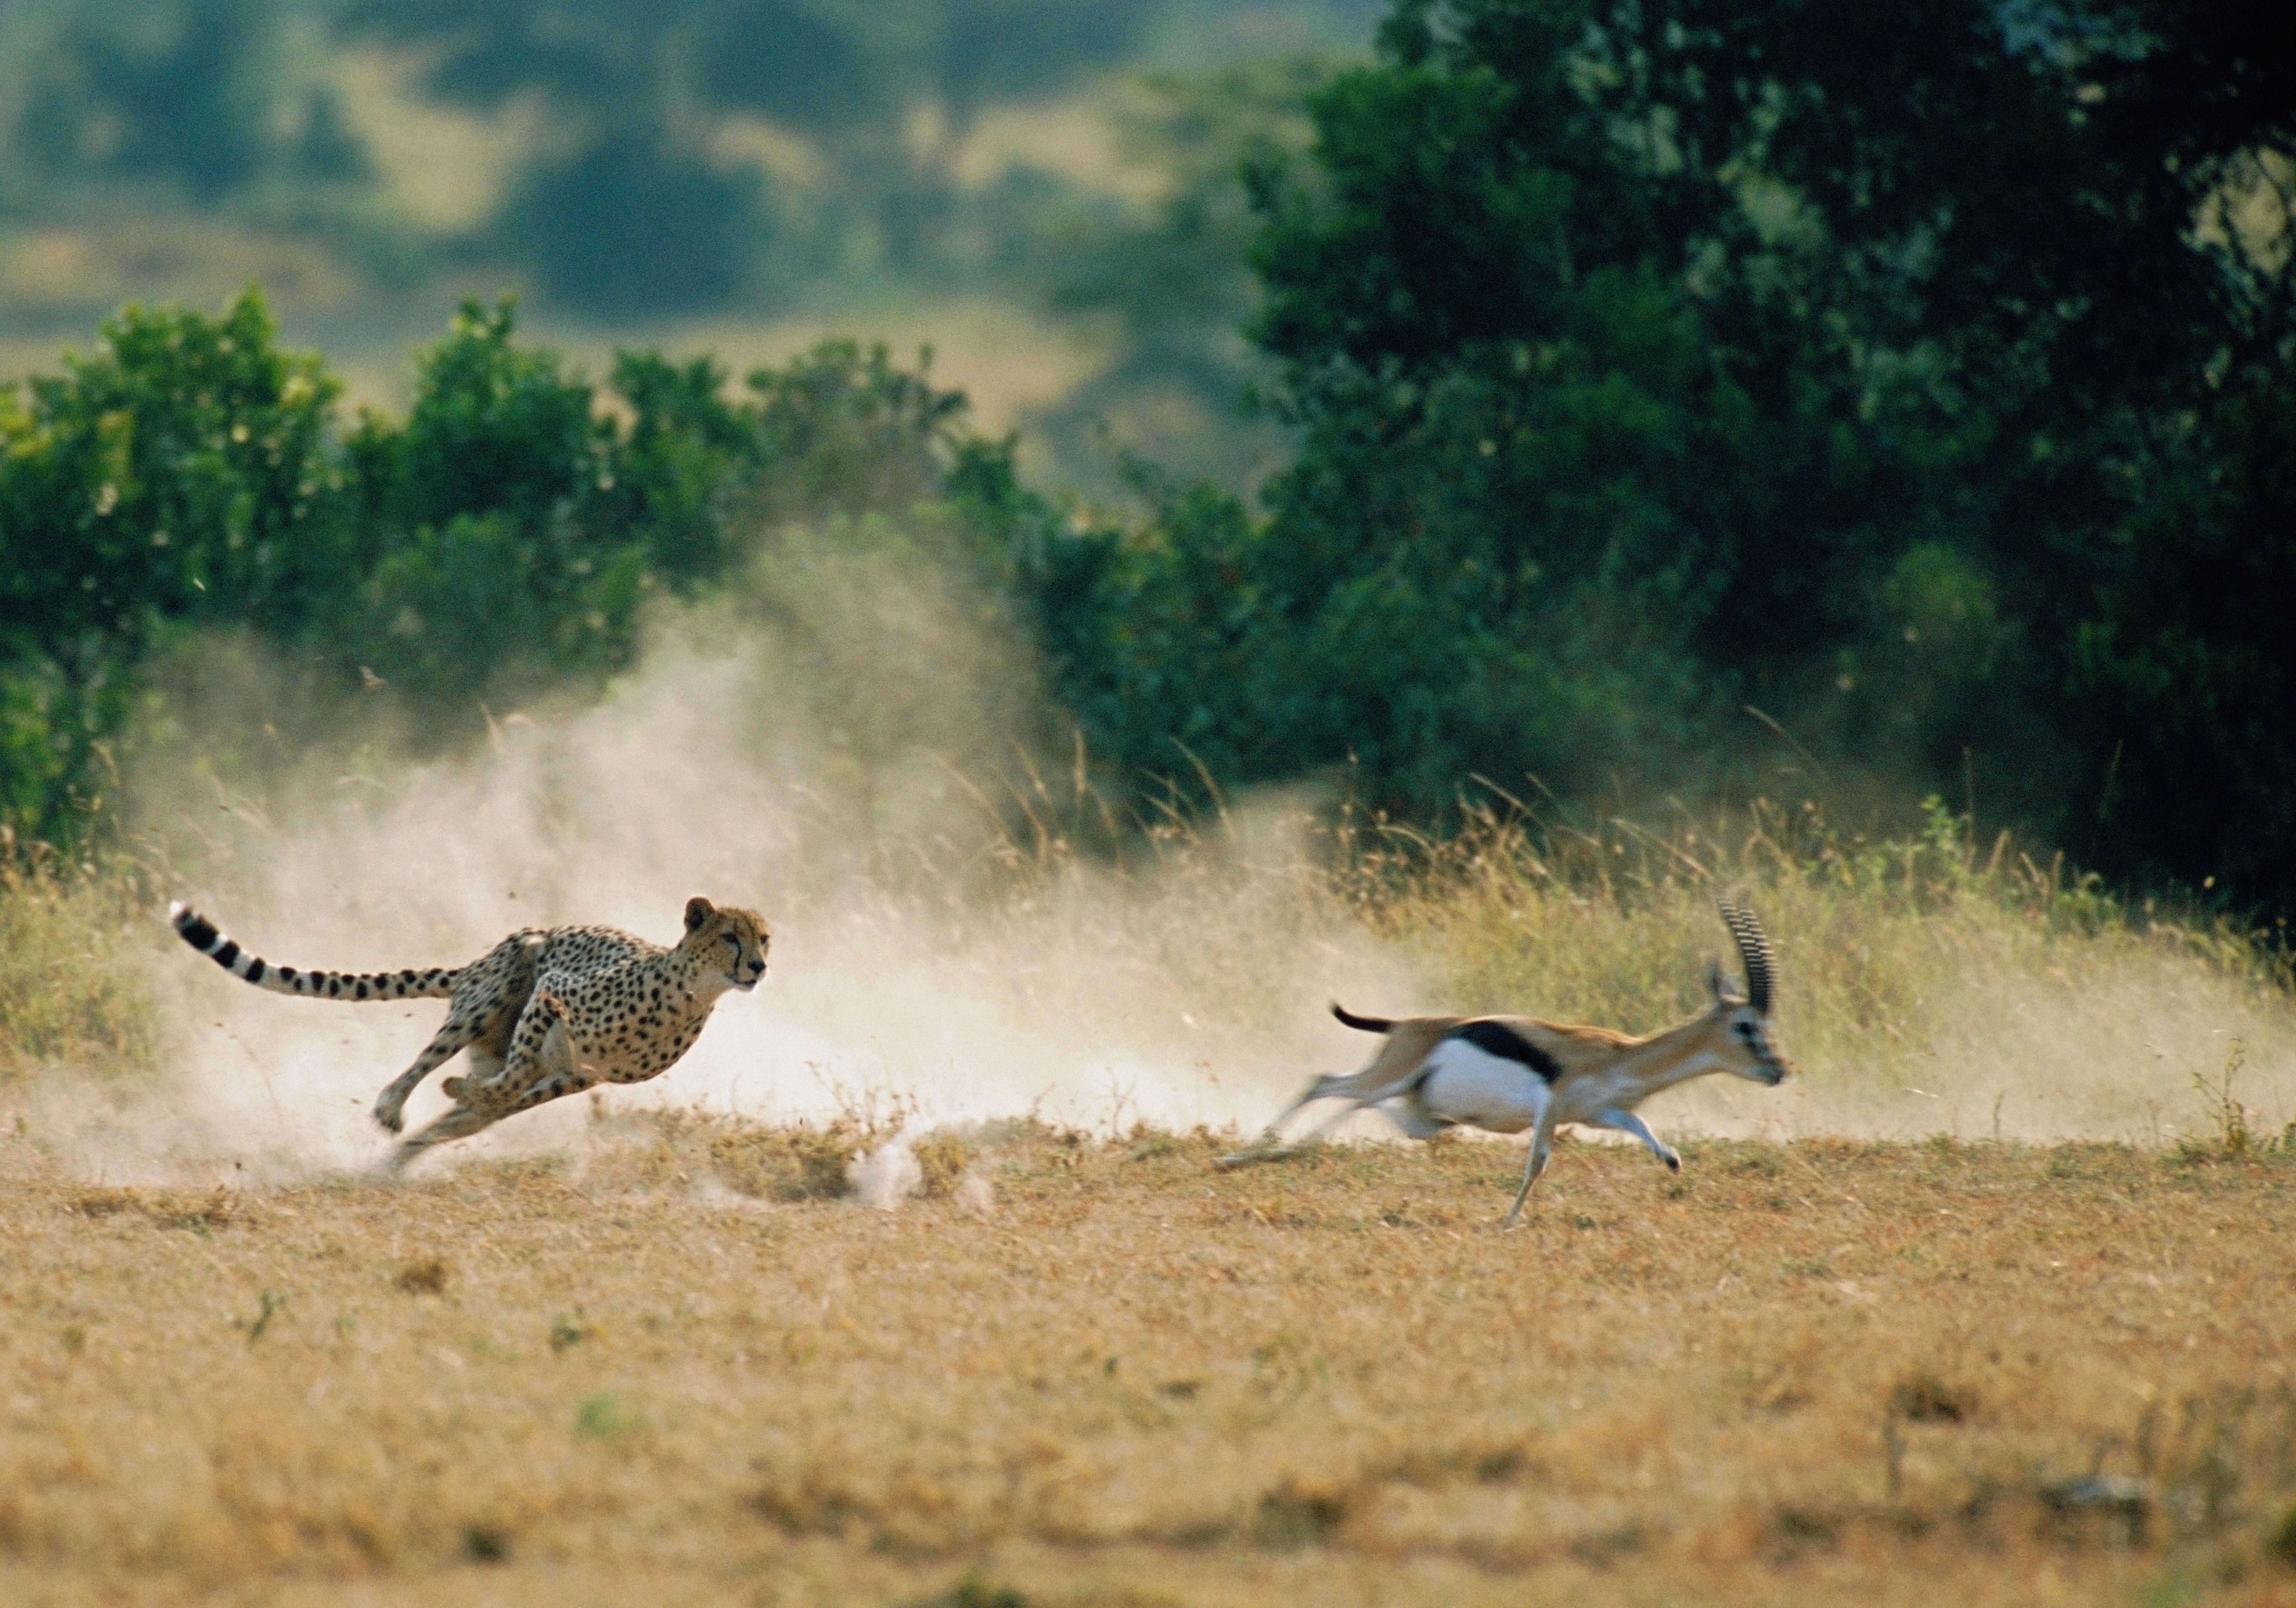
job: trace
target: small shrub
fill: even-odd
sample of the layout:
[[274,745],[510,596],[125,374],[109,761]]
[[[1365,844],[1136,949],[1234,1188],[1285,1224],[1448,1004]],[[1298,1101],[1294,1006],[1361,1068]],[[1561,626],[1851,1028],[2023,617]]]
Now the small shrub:
[[1902,1379],[1891,1391],[1889,1405],[1891,1415],[1906,1422],[1958,1423],[1972,1416],[1976,1407],[1975,1391],[1944,1382],[1932,1374],[1922,1371]]
[[944,1130],[934,1132],[914,1142],[911,1148],[922,1171],[921,1193],[928,1199],[945,1197],[955,1194],[972,1160],[972,1151],[966,1141],[955,1135]]
[[1772,1516],[1768,1529],[1771,1553],[1781,1562],[1790,1562],[1812,1553],[1832,1551],[1837,1544],[1842,1526],[1839,1517],[1826,1512],[1790,1505],[1779,1507]]
[[611,1391],[601,1391],[583,1399],[577,1409],[572,1431],[577,1439],[610,1443],[627,1439],[644,1428],[644,1416],[637,1403]]
[[928,1598],[917,1599],[914,1608],[1028,1608],[1029,1599],[1015,1587],[990,1583],[976,1572],[969,1572],[947,1590]]
[[2213,1079],[2203,1074],[2194,1074],[2193,1085],[2202,1104],[2210,1133],[2204,1136],[2188,1136],[2179,1141],[2177,1151],[2178,1160],[2189,1163],[2218,1160],[2241,1161],[2259,1153],[2264,1147],[2254,1134],[2245,1105],[2233,1095],[2234,1084],[2246,1060],[2245,1043],[2234,1039],[2222,1070]]
[[2296,1505],[2291,1505],[2267,1536],[2266,1545],[2268,1554],[2284,1566],[2296,1570]]
[[725,1122],[710,1135],[707,1148],[709,1165],[730,1188],[760,1198],[790,1201],[841,1198],[847,1192],[849,1163],[867,1148],[873,1136],[849,1119],[840,1118],[821,1128],[806,1125],[774,1128]]
[[127,1211],[141,1211],[144,1197],[135,1190],[97,1187],[81,1191],[73,1195],[67,1210],[88,1218],[100,1219]]
[[237,1205],[228,1191],[221,1187],[205,1195],[186,1192],[146,1192],[130,1188],[94,1187],[76,1192],[67,1208],[75,1214],[99,1219],[132,1212],[160,1227],[201,1232],[228,1225],[238,1218]]
[[408,1262],[401,1267],[394,1277],[394,1285],[403,1292],[419,1295],[443,1295],[447,1281],[447,1268],[442,1259],[432,1257]]
[[264,1337],[275,1319],[283,1314],[288,1305],[288,1297],[266,1288],[259,1292],[259,1309],[255,1317],[242,1323],[249,1345],[252,1347]]
[[1305,1483],[1289,1476],[1262,1495],[1256,1507],[1251,1528],[1252,1539],[1265,1547],[1292,1548],[1318,1543],[1327,1538],[1344,1522],[1349,1507],[1349,1493],[1341,1489]]

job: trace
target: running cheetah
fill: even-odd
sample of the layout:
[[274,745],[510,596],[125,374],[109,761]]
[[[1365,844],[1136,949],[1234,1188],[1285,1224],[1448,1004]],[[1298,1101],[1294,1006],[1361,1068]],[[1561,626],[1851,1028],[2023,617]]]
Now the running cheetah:
[[396,1148],[389,1165],[396,1172],[432,1144],[472,1135],[504,1117],[600,1082],[634,1083],[653,1078],[673,1065],[695,1041],[718,998],[729,989],[752,989],[763,976],[770,935],[759,915],[695,897],[685,905],[685,936],[668,950],[615,927],[586,926],[523,930],[508,936],[480,960],[458,969],[356,974],[275,967],[248,952],[182,901],[169,907],[170,923],[187,943],[248,982],[276,992],[362,1001],[439,997],[452,1001],[445,1024],[412,1065],[381,1093],[373,1114],[387,1131],[400,1131],[404,1103],[423,1079],[461,1050],[469,1050],[470,1071],[441,1084],[456,1106]]

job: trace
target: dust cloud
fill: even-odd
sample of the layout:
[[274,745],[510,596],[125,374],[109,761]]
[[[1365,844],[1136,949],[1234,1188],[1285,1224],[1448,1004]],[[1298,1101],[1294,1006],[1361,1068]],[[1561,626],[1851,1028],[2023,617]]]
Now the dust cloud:
[[[907,1118],[913,1128],[1027,1113],[1086,1129],[1259,1123],[1310,1074],[1353,1063],[1364,1046],[1323,1013],[1332,992],[1406,1001],[1408,969],[1348,925],[1311,871],[1301,808],[1271,799],[1122,869],[1066,850],[1054,788],[1013,739],[1029,716],[1026,665],[967,621],[963,600],[874,573],[814,578],[810,628],[792,634],[725,611],[666,615],[642,664],[594,704],[503,717],[468,751],[424,760],[394,758],[385,721],[364,742],[333,742],[239,793],[181,764],[138,786],[147,828],[197,871],[179,891],[248,948],[276,964],[355,971],[463,964],[517,927],[602,922],[673,942],[689,895],[759,909],[773,931],[768,976],[754,994],[725,997],[695,1048],[662,1079],[601,1095],[609,1114],[672,1104],[768,1121]],[[278,1178],[374,1164],[392,1143],[367,1115],[374,1095],[426,1043],[443,1011],[439,1001],[348,1005],[268,995],[172,948],[161,961],[183,1049],[181,1074],[161,1098],[78,1120],[79,1141],[115,1177],[157,1170]],[[514,1154],[588,1144],[598,1105],[568,1099],[453,1147],[464,1156]],[[236,733],[261,721],[267,694],[257,691],[217,718]],[[433,1078],[407,1109],[409,1132],[445,1107]]]
[[[207,728],[130,780],[143,831],[186,869],[177,890],[256,955],[299,968],[384,970],[465,964],[515,928],[602,922],[670,942],[689,895],[758,908],[773,928],[770,972],[756,994],[724,998],[694,1050],[661,1079],[520,1116],[422,1166],[612,1143],[617,1115],[667,1105],[775,1122],[857,1115],[922,1129],[1021,1115],[1107,1133],[1134,1125],[1256,1128],[1312,1074],[1360,1065],[1371,1046],[1324,1014],[1332,997],[1387,1013],[1447,1005],[1440,965],[1365,929],[1319,875],[1310,801],[1275,795],[1243,803],[1116,866],[1064,848],[1086,806],[1041,755],[1056,753],[1026,659],[980,621],[980,600],[913,569],[800,554],[795,606],[664,611],[640,664],[597,700],[492,718],[483,740],[419,759],[383,695],[345,710],[291,708],[293,684],[224,643],[190,673]],[[1713,1078],[1654,1100],[1645,1114],[1665,1133],[2167,1140],[2205,1121],[2190,1084],[2245,1045],[2245,1093],[2259,1121],[2284,1122],[2296,1079],[2296,1026],[2285,1004],[2144,951],[2038,954],[2013,932],[1936,926],[1900,933],[1891,967],[1917,1046],[1858,1027],[1857,978],[1782,1026],[1811,1074],[1775,1092]],[[417,1054],[441,1017],[438,1001],[344,1005],[261,993],[172,946],[159,962],[181,1053],[164,1090],[119,1104],[55,1097],[41,1125],[85,1170],[113,1179],[274,1181],[374,1166],[392,1145],[367,1114],[377,1090]],[[874,1198],[906,1194],[900,1150],[869,1175]],[[410,1132],[444,1108],[433,1080],[407,1108]],[[1791,968],[1801,919],[1784,908],[1773,919]],[[275,763],[247,759],[282,726],[296,734]],[[1567,1014],[1536,997],[1515,1008]]]

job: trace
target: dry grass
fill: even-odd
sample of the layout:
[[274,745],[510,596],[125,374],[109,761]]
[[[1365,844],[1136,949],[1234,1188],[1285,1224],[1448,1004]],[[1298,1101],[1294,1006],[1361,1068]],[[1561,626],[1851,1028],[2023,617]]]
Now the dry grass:
[[[1870,847],[1772,816],[1732,836],[1533,838],[1497,816],[1446,845],[1357,832],[1318,870],[1250,835],[1172,830],[1095,920],[1127,920],[1162,993],[1239,1020],[1280,1011],[1284,945],[1366,939],[1434,998],[1655,1027],[1693,1004],[1717,882],[1751,886],[1780,945],[1785,1034],[1808,1071],[1798,1124],[1887,1132],[1898,1083],[2018,1096],[2105,1065],[2068,1109],[2094,1125],[2148,1087],[2171,1112],[2133,1144],[1688,1140],[1678,1180],[1623,1146],[1569,1144],[1518,1235],[1493,1231],[1521,1164],[1514,1145],[1341,1146],[1278,1169],[1214,1173],[1226,1135],[1067,1133],[1022,1120],[889,1142],[912,1111],[896,1097],[823,1126],[769,1128],[684,1111],[593,1122],[564,1154],[462,1166],[414,1185],[329,1177],[274,1189],[117,1188],[37,1120],[0,1136],[0,1602],[876,1603],[896,1605],[1323,1603],[2296,1604],[2296,1144],[2284,1130],[2292,1030],[2284,950],[2215,923],[2168,921],[2004,850],[1976,852],[1942,813],[1920,841]],[[66,1020],[115,1057],[148,1023],[124,890],[20,874],[0,894],[0,1054],[45,1068],[27,1025]],[[1072,856],[1047,832],[1013,840],[975,896],[998,954],[1123,957],[1076,925]],[[2137,1030],[2179,1048],[2148,1087],[2128,1072]]]
[[[2260,1122],[2276,1129],[2296,1117],[2296,1001],[2284,934],[2259,933],[2219,917],[2124,901],[2055,858],[2036,865],[2004,835],[1981,842],[1932,800],[1920,835],[1874,842],[1833,831],[1817,811],[1757,808],[1747,819],[1710,826],[1686,821],[1663,838],[1616,820],[1596,835],[1531,833],[1519,816],[1488,812],[1439,845],[1390,832],[1357,834],[1343,880],[1363,920],[1413,956],[1443,1010],[1516,1010],[1650,1031],[1702,1004],[1702,959],[1727,945],[1713,916],[1716,888],[1748,888],[1779,952],[1781,1030],[1792,1054],[1809,1072],[1784,1131],[2173,1142],[2202,1120],[2194,1086],[2242,1068]],[[1704,1085],[1691,1107],[1711,1118],[1716,1085]]]
[[127,878],[56,864],[43,844],[21,853],[12,835],[0,828],[0,1088],[62,1067],[116,1082],[148,1077],[159,1062],[163,1034],[147,961],[156,945],[134,887]]
[[1568,1146],[1524,1232],[1496,1234],[1516,1153],[1485,1143],[1336,1150],[1281,1172],[1213,1173],[1218,1140],[1144,1131],[1107,1142],[1021,1124],[969,1137],[996,1203],[928,1201],[887,1213],[831,1199],[775,1200],[825,1139],[689,1120],[596,1128],[597,1144],[568,1161],[480,1166],[410,1187],[348,1180],[211,1198],[93,1189],[62,1174],[30,1137],[0,1141],[0,1228],[11,1254],[0,1330],[0,1596],[12,1603],[241,1601],[1022,1604],[1863,1602],[2296,1603],[2296,1413],[2295,1156],[2202,1160],[2108,1145],[1693,1144],[1680,1180],[1620,1147]]

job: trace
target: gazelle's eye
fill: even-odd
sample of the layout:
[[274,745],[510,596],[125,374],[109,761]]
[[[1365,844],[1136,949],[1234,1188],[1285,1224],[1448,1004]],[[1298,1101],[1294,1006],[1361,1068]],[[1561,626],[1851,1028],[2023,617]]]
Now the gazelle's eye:
[[1751,1023],[1742,1021],[1734,1025],[1734,1033],[1742,1040],[1751,1043],[1756,1038],[1755,1029]]

